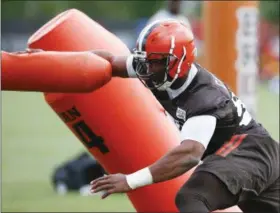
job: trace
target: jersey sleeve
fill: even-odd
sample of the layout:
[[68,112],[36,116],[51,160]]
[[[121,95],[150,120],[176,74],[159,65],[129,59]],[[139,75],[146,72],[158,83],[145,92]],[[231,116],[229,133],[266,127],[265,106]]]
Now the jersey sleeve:
[[203,115],[199,116],[195,116],[190,118],[186,121],[182,127],[180,135],[180,138],[182,142],[185,140],[193,140],[198,142],[202,144],[204,147],[206,149],[214,133],[216,127],[216,123],[217,119],[213,116],[206,115]]
[[228,107],[230,103],[230,96],[226,91],[215,88],[207,87],[209,88],[202,89],[193,93],[188,99],[187,104],[186,102],[185,107],[187,110],[188,114],[187,118],[200,115],[210,115],[215,117],[218,119],[224,118],[229,112],[227,111],[233,108],[229,107]]

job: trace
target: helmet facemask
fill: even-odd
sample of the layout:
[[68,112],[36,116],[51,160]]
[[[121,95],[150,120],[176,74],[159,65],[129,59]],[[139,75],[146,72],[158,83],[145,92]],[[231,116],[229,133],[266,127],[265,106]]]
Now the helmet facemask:
[[145,51],[144,53],[142,52],[140,53],[136,51],[134,53],[134,57],[136,65],[136,69],[135,69],[137,76],[141,81],[144,85],[150,89],[158,89],[168,81],[172,80],[172,79],[169,74],[169,71],[173,68],[174,68],[178,60],[178,59],[174,54],[166,53],[151,53],[147,56],[145,58]]

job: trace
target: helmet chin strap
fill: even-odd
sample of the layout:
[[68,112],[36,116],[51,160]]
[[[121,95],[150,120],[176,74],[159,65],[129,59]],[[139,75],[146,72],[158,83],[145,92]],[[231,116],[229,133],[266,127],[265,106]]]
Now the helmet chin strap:
[[[178,77],[180,72],[181,72],[181,69],[182,63],[186,55],[186,49],[187,48],[183,47],[183,56],[182,56],[178,66],[177,71],[173,79],[171,80],[173,81],[168,81],[167,78],[167,73],[165,74],[164,81],[165,81],[161,86],[157,87],[157,90],[162,91],[164,91],[171,87],[174,82],[175,82]],[[174,48],[173,47],[172,52],[170,51],[172,53]]]

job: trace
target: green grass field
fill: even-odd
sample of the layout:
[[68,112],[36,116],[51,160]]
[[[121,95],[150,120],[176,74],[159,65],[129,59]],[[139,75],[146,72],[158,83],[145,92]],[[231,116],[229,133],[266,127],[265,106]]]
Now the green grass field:
[[[71,194],[64,196],[57,195],[52,188],[50,183],[50,179],[54,166],[76,155],[84,149],[82,145],[59,119],[45,102],[41,93],[2,92],[2,211],[7,212],[55,212],[70,212],[90,212],[117,212],[129,212],[135,211],[133,207],[125,195],[115,195],[105,200],[101,200],[98,196],[84,197],[77,194]],[[279,140],[279,96],[268,92],[265,85],[261,85],[258,90],[258,120],[271,132],[275,139]]]

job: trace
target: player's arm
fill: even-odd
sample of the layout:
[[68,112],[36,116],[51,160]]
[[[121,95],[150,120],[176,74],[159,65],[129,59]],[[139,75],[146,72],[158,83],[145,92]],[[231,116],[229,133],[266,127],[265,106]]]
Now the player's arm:
[[125,56],[115,56],[111,53],[105,50],[95,50],[91,52],[103,58],[111,63],[112,69],[112,77],[121,77],[123,78],[136,77],[136,75],[132,65],[133,61],[133,55]]
[[216,118],[212,116],[206,115],[196,116],[189,119],[186,122],[183,126],[181,132],[181,139],[182,141],[180,145],[176,147],[168,153],[163,157],[149,167],[149,169],[153,178],[153,183],[161,182],[175,178],[190,170],[199,163],[202,156],[207,146],[211,139],[213,134],[216,127]]
[[179,176],[188,171],[198,164],[207,146],[211,139],[216,127],[216,118],[212,116],[196,116],[191,118],[183,125],[181,133],[182,143],[170,151],[164,156],[153,164],[132,174],[126,175],[119,174],[106,176],[93,181],[91,182],[93,192],[105,190],[108,191],[102,196],[104,198],[113,193],[124,192],[141,187],[155,183],[169,180]]

